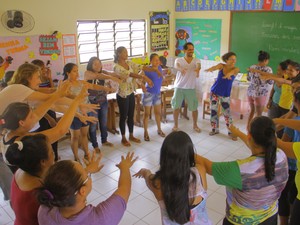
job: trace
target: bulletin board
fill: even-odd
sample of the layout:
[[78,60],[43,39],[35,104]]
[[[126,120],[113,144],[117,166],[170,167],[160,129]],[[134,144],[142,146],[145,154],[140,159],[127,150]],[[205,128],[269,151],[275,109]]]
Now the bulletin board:
[[[0,37],[0,56],[4,59],[9,56],[13,58],[6,71],[11,70],[15,70],[22,64],[26,62],[30,62],[35,59],[39,59],[45,62],[45,65],[48,61],[50,62],[49,66],[52,72],[53,79],[61,79],[62,77],[63,66],[68,62],[72,62],[77,63],[77,59],[76,36],[72,34],[64,34],[58,33],[54,35],[42,35],[20,36],[14,36]],[[0,72],[3,73],[6,72],[0,68]]]
[[221,19],[176,19],[176,28],[175,39],[176,37],[175,55],[180,57],[184,55],[183,50],[183,45],[187,42],[192,42],[194,45],[195,53],[196,57],[200,59],[220,61],[221,34],[221,26],[222,22]]
[[152,52],[165,50],[169,49],[169,32],[170,26],[169,21],[169,17],[170,11],[165,11],[167,12],[150,12],[150,47]]
[[270,55],[270,61],[269,65],[272,67],[273,71],[276,71],[277,65],[282,61],[289,59],[299,61],[300,55],[300,50],[299,46],[300,40],[300,13],[292,12],[233,12],[231,20],[230,50],[237,54],[237,65],[242,72],[246,72],[246,69],[253,64],[257,63],[258,52],[261,50],[268,52]]

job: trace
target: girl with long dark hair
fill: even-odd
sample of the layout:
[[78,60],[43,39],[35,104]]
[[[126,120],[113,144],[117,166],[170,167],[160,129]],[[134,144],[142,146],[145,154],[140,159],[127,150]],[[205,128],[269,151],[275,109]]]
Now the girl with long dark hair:
[[166,137],[162,145],[160,155],[160,169],[153,175],[150,170],[142,169],[133,176],[140,178],[144,178],[148,187],[154,194],[157,200],[161,210],[162,220],[163,225],[188,224],[210,225],[211,224],[206,211],[207,188],[206,173],[205,169],[202,165],[195,162],[195,157],[194,146],[189,136],[184,131],[174,131]]
[[252,154],[247,158],[230,162],[213,162],[203,157],[197,155],[195,161],[203,165],[208,173],[213,176],[216,182],[221,185],[225,185],[227,194],[226,203],[226,216],[223,221],[223,225],[240,224],[256,224],[273,225],[277,224],[278,200],[280,195],[286,184],[288,177],[288,168],[287,159],[283,151],[277,149],[277,144],[275,128],[273,121],[269,118],[264,116],[260,116],[253,119],[250,125],[250,129],[248,135],[244,134],[240,130],[233,126],[230,127],[231,132],[242,140],[249,148]]

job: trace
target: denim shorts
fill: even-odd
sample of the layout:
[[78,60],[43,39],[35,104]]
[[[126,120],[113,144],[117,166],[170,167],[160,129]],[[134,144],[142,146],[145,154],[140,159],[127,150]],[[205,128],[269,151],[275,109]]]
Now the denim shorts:
[[142,102],[144,106],[148,106],[159,105],[161,104],[161,93],[156,94],[148,92],[144,92],[146,93],[143,93],[142,98]]
[[78,130],[82,127],[89,126],[89,123],[88,122],[85,124],[80,121],[77,117],[74,117],[74,118],[71,124],[70,128],[73,130]]

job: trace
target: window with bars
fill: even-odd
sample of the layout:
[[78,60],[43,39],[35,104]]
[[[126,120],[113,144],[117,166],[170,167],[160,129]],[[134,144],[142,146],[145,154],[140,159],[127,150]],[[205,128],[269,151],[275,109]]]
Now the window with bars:
[[119,46],[123,46],[127,48],[129,57],[142,56],[146,51],[146,24],[145,20],[99,20],[97,21],[77,21],[77,27],[78,45],[79,57],[80,63],[87,63],[90,58],[94,56],[100,57],[99,58],[104,61],[107,60],[112,60],[114,56],[114,52]]

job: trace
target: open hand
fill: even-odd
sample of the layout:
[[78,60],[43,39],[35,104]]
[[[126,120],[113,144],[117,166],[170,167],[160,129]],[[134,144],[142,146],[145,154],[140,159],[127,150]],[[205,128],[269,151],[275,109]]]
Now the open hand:
[[133,177],[140,178],[145,178],[145,177],[147,173],[151,173],[151,171],[147,169],[143,168],[141,170],[140,168],[140,172],[139,170],[135,175],[134,173]]
[[134,153],[128,152],[126,156],[127,157],[121,156],[121,160],[119,164],[116,164],[117,167],[121,170],[125,169],[129,169],[135,162],[138,158],[139,157],[135,157],[134,159]]
[[102,154],[99,154],[99,156],[96,156],[96,152],[94,151],[93,150],[92,156],[91,158],[87,160],[88,159],[83,159],[84,162],[86,166],[86,171],[90,173],[95,173],[100,171],[104,166],[101,162],[100,164],[100,162],[102,158]]

